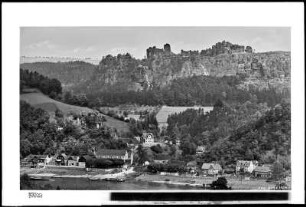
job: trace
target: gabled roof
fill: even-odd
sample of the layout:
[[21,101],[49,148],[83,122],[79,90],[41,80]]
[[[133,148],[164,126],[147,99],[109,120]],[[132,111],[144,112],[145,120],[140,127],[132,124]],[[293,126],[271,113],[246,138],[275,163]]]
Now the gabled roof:
[[71,160],[78,161],[79,157],[80,156],[70,156],[69,155],[68,160]]
[[254,171],[259,172],[271,172],[271,171],[270,167],[264,166],[257,166],[254,170]]
[[222,170],[222,168],[219,164],[211,163],[203,163],[202,168],[204,170],[214,169],[215,170]]
[[237,166],[249,167],[251,164],[251,163],[256,164],[256,161],[252,161],[242,160],[238,160],[237,162]]
[[125,156],[126,152],[126,150],[122,150],[106,149],[101,149],[95,152],[96,156]]

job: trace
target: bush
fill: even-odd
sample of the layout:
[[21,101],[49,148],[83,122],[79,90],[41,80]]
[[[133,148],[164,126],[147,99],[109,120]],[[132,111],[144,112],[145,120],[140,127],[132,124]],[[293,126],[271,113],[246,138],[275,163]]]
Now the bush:
[[151,147],[151,150],[156,153],[162,153],[163,151],[162,147],[158,144],[159,145],[155,145]]
[[111,166],[112,164],[113,166],[113,162],[111,160],[103,159],[96,159],[94,162],[94,166],[97,168],[107,168]]
[[33,189],[33,183],[31,181],[29,176],[27,175],[29,174],[24,174],[20,176],[20,188],[21,190],[26,189]]
[[215,181],[213,181],[211,185],[212,189],[230,189],[227,185],[227,179],[224,177],[220,177]]

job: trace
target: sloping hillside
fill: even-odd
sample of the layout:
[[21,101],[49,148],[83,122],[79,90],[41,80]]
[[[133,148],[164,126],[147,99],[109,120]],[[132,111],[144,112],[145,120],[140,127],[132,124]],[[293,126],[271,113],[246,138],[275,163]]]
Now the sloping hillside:
[[212,161],[221,158],[221,162],[224,164],[235,164],[237,160],[257,160],[262,163],[272,163],[277,160],[283,163],[285,167],[290,165],[291,145],[291,108],[290,103],[283,102],[265,113],[261,118],[253,122],[249,122],[236,130],[228,137],[219,139],[209,148],[204,157],[207,161]]
[[[20,100],[26,101],[27,102],[34,107],[43,109],[50,113],[52,116],[57,108],[58,109],[61,110],[64,114],[75,113],[79,114],[80,113],[85,113],[93,112],[93,110],[89,108],[70,105],[52,99],[39,92],[34,92],[32,93],[25,93],[20,95]],[[130,132],[128,124],[124,122],[105,115],[104,115],[106,119],[106,126],[113,128],[117,128],[118,132],[125,133]]]
[[29,93],[21,94],[20,99],[25,101],[34,106],[34,107],[41,108],[45,110],[50,113],[50,112],[54,112],[57,109],[61,110],[64,114],[68,114],[72,112],[75,113],[86,113],[93,112],[93,110],[85,107],[82,107],[70,105],[54,100],[43,94],[38,92],[34,93]]

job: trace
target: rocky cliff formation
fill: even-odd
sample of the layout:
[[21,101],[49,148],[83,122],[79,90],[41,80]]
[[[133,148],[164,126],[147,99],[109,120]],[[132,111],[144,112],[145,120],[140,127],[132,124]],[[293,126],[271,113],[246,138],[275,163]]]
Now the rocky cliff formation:
[[205,75],[216,76],[220,77],[224,76],[241,75],[246,77],[246,83],[240,87],[247,90],[251,82],[257,80],[268,84],[272,80],[286,85],[290,79],[290,52],[277,52],[255,53],[252,48],[233,44],[223,41],[206,50],[198,51],[182,51],[178,54],[173,53],[169,44],[165,44],[163,49],[156,48],[155,46],[147,49],[147,58],[140,60],[135,59],[129,54],[113,56],[109,55],[102,59],[92,78],[88,83],[87,88],[93,88],[103,90],[112,87],[117,87],[122,89],[138,91],[154,87],[164,87],[176,79],[187,77]]

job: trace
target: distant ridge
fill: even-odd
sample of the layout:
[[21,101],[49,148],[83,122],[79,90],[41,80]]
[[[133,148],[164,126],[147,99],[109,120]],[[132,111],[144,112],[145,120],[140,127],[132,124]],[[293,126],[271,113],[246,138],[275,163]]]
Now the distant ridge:
[[100,61],[100,59],[96,58],[88,58],[68,57],[48,57],[34,56],[36,57],[21,56],[20,59],[20,64],[25,63],[43,62],[68,62],[77,61],[81,61],[89,63],[96,65],[98,65]]

